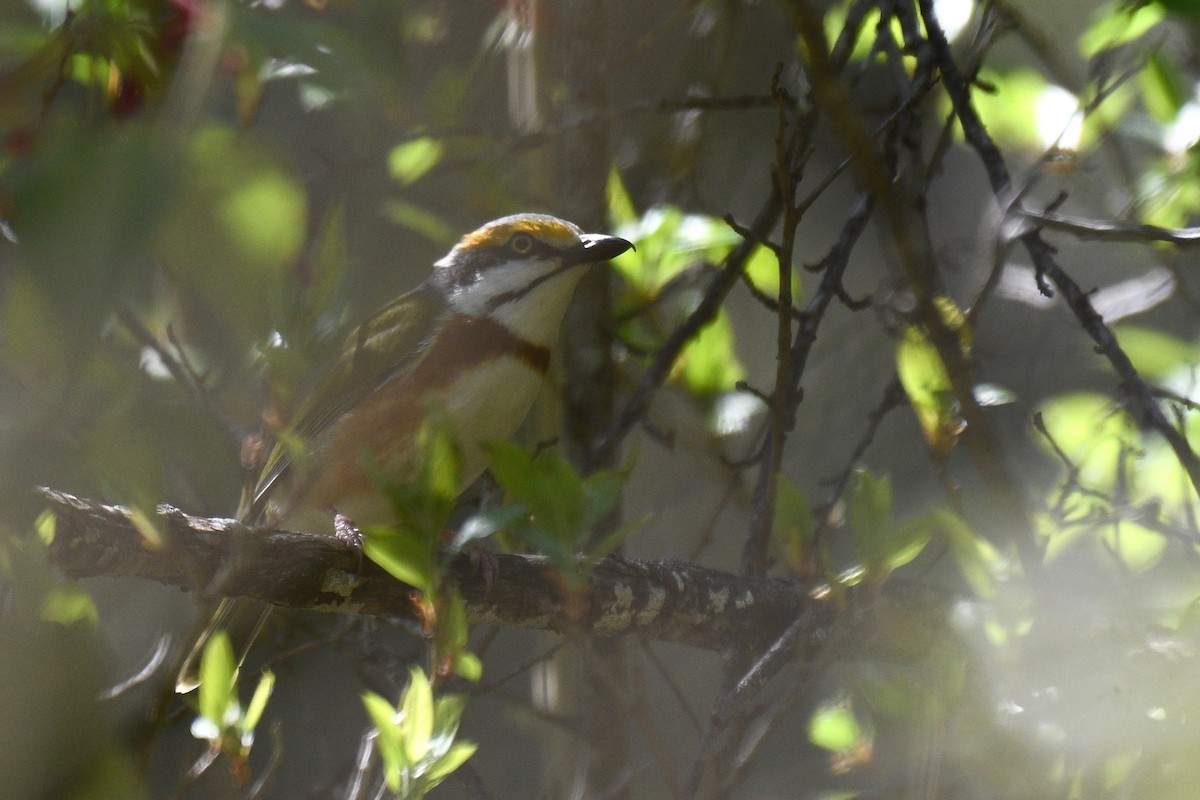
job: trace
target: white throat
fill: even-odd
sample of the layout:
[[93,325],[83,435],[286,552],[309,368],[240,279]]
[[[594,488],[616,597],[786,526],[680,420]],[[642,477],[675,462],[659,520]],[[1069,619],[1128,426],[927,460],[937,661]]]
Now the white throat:
[[[584,274],[586,265],[580,265],[546,278],[558,265],[553,260],[511,262],[490,267],[483,279],[455,289],[450,296],[450,305],[456,312],[470,316],[486,316],[503,325],[519,337],[534,344],[551,346],[557,341],[559,328],[577,284]],[[512,295],[510,299],[493,307],[495,298]],[[540,277],[545,279],[532,288],[528,287]]]

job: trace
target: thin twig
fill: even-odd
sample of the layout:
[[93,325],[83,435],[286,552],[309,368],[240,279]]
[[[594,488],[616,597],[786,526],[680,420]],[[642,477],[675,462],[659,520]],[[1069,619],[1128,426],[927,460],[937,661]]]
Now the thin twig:
[[1096,219],[1060,213],[1053,211],[1039,211],[1022,206],[1012,211],[1039,226],[1068,232],[1082,239],[1112,242],[1139,242],[1143,243],[1160,242],[1172,244],[1181,247],[1190,247],[1200,245],[1200,227],[1176,228],[1167,228],[1142,223]]
[[[1092,305],[1090,298],[1054,259],[1053,248],[1042,239],[1038,231],[1033,230],[1018,237],[1032,260],[1037,275],[1047,277],[1053,282],[1084,330],[1092,339],[1121,379],[1140,417],[1166,440],[1190,478],[1194,491],[1200,494],[1200,460],[1184,436],[1166,417],[1147,385],[1117,341],[1115,336]],[[1003,156],[984,126],[972,104],[969,88],[952,56],[948,42],[938,23],[932,7],[933,0],[918,0],[922,17],[928,32],[928,41],[943,77],[943,81],[969,144],[977,153],[987,173],[994,194],[1003,207],[1012,193],[1012,180]]]
[[[664,383],[680,353],[689,341],[716,317],[726,296],[740,278],[746,261],[756,244],[745,239],[727,255],[719,273],[713,278],[696,308],[668,337],[643,375],[641,380],[608,429],[598,440],[587,460],[592,464],[608,463],[628,433],[647,410],[654,393]],[[773,189],[751,226],[758,238],[765,238],[777,220],[782,208],[778,192]]]
[[850,456],[845,467],[831,483],[832,488],[828,497],[823,504],[814,511],[814,516],[818,521],[818,529],[815,537],[818,541],[831,522],[832,511],[844,495],[857,468],[874,439],[880,426],[889,413],[906,402],[906,397],[898,376],[893,376],[884,391],[882,399],[869,416],[867,426]]
[[[122,307],[117,311],[120,321],[140,345],[153,351],[169,374],[184,391],[198,400],[202,407],[219,425],[226,434],[226,439],[236,456],[249,432],[214,401],[201,378],[184,358],[180,349],[177,355],[164,346],[129,307]],[[174,346],[178,349],[178,342],[172,337]]]
[[769,397],[769,422],[767,443],[753,493],[749,526],[741,560],[742,574],[764,575],[768,566],[768,552],[775,500],[775,490],[787,436],[794,424],[794,406],[792,400],[795,389],[793,378],[794,362],[790,356],[792,337],[793,314],[791,273],[800,213],[796,206],[797,187],[802,176],[792,165],[799,160],[797,150],[803,145],[800,126],[789,136],[789,96],[779,82],[783,67],[779,64],[772,79],[772,94],[778,97],[775,145],[777,192],[781,195],[783,206],[782,242],[776,254],[779,277],[778,300],[776,319],[776,366],[774,387]]

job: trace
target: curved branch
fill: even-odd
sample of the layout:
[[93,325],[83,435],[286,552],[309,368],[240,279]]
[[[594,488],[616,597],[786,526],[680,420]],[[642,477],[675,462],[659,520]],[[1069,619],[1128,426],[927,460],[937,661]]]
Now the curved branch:
[[1082,239],[1116,242],[1163,242],[1181,247],[1200,246],[1200,227],[1176,228],[1167,228],[1141,223],[1116,220],[1095,219],[1049,211],[1042,211],[1021,207],[1017,213],[1039,226],[1068,232]]
[[[1115,335],[1095,309],[1089,296],[1056,261],[1053,249],[1042,237],[1039,230],[1033,229],[1017,237],[1033,263],[1040,287],[1046,277],[1052,281],[1079,323],[1120,378],[1133,407],[1143,422],[1164,438],[1189,476],[1194,492],[1200,495],[1200,459],[1183,433],[1172,424],[1158,404],[1153,392],[1118,343]],[[954,59],[948,42],[933,13],[932,0],[917,0],[928,33],[928,41],[942,75],[943,83],[963,130],[965,140],[981,160],[997,202],[1007,208],[1012,192],[1012,179],[1002,154],[988,133],[973,105],[969,85]]]
[[[141,533],[128,509],[87,500],[45,487],[41,491],[58,516],[50,558],[72,579],[102,575],[145,578],[200,594],[218,585],[232,596],[248,596],[278,606],[345,613],[395,616],[420,621],[419,594],[332,537],[251,529],[234,520],[192,517],[170,506],[160,506],[156,523],[161,539],[154,543]],[[794,581],[745,578],[672,560],[639,560],[610,556],[594,565],[579,591],[566,590],[560,575],[544,556],[498,554],[496,574],[489,581],[465,554],[456,557],[446,566],[450,579],[466,600],[470,622],[604,636],[633,635],[716,650],[773,635],[816,604],[804,586]]]

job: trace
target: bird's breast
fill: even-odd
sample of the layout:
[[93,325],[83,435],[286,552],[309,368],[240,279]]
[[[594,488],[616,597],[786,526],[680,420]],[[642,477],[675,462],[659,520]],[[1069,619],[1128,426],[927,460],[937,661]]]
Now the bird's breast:
[[[511,438],[527,414],[540,389],[550,361],[550,348],[522,339],[500,323],[485,317],[454,316],[446,321],[424,355],[409,373],[381,385],[327,430],[313,455],[314,474],[305,503],[352,512],[378,492],[371,479],[372,471],[393,482],[414,481],[419,465],[415,436],[426,418],[436,417],[446,422],[463,451],[462,483],[464,487],[480,475],[486,466],[479,443]],[[375,521],[376,513],[359,511],[359,524]]]

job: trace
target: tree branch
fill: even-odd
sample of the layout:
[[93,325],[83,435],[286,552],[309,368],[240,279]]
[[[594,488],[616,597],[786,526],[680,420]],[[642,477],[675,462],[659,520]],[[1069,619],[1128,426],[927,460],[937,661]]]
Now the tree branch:
[[600,437],[591,454],[589,464],[593,466],[605,463],[612,458],[628,433],[647,411],[654,394],[667,378],[679,355],[688,342],[716,317],[726,296],[739,281],[748,258],[759,241],[766,239],[779,216],[782,208],[781,198],[774,188],[749,228],[754,237],[744,239],[727,255],[720,270],[709,283],[700,302],[695,309],[668,337],[643,375],[638,385],[624,405],[607,431]]
[[[99,576],[144,578],[201,594],[218,585],[231,596],[248,596],[277,606],[343,613],[394,616],[420,621],[416,591],[349,549],[333,537],[252,529],[234,520],[192,517],[170,506],[160,506],[156,526],[162,538],[156,543],[143,535],[127,508],[101,504],[45,487],[41,491],[56,513],[56,534],[50,550],[53,562],[72,578]],[[539,556],[499,554],[496,574],[489,583],[466,555],[455,556],[447,566],[449,578],[466,600],[470,622],[608,636],[634,635],[715,650],[777,633],[815,604],[803,584],[793,581],[746,578],[671,560],[638,560],[609,556],[593,566],[579,592],[568,591],[548,559]]]
[[1163,242],[1183,247],[1200,245],[1200,227],[1178,228],[1167,228],[1141,223],[1096,219],[1021,207],[1017,213],[1041,227],[1050,228],[1071,233],[1082,239],[1087,239],[1114,242]]
[[[1094,308],[1090,298],[1058,263],[1052,249],[1035,229],[1018,237],[1033,263],[1040,286],[1046,276],[1052,281],[1082,327],[1095,343],[1097,351],[1105,357],[1120,378],[1134,409],[1143,422],[1164,438],[1187,473],[1194,491],[1200,494],[1200,459],[1184,435],[1176,428],[1159,407],[1151,389],[1143,380],[1125,352],[1121,349],[1114,334]],[[1012,179],[1002,154],[987,132],[972,103],[969,87],[953,57],[944,33],[939,26],[932,9],[932,0],[918,0],[922,18],[928,31],[928,40],[943,78],[943,82],[963,130],[965,140],[975,150],[986,172],[997,202],[1006,207],[1012,194]]]

